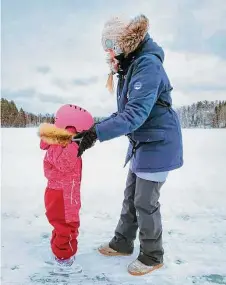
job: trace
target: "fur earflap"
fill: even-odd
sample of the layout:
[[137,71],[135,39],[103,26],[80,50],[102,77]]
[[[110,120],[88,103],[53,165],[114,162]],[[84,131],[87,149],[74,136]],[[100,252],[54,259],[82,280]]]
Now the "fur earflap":
[[149,27],[149,22],[148,18],[144,15],[140,15],[136,17],[128,24],[128,25],[125,30],[120,36],[117,40],[119,45],[125,56],[128,56],[129,53],[133,52],[144,38],[148,31]]
[[40,125],[38,133],[39,137],[46,143],[50,145],[54,144],[58,144],[64,146],[71,142],[72,138],[75,135],[70,132],[64,129],[58,128],[53,124],[45,123]]

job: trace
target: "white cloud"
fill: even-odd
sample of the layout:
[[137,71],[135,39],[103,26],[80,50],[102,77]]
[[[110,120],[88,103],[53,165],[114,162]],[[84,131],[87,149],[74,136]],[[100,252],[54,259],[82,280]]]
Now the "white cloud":
[[190,87],[192,88],[199,85],[202,87],[206,85],[207,86],[217,87],[215,89],[224,88],[226,92],[226,83],[225,79],[226,73],[226,62],[216,56],[207,54],[199,54],[188,52],[176,52],[166,51],[166,59],[165,63],[166,69],[172,81],[181,89],[186,89]]
[[[30,100],[29,95],[17,98],[18,102],[30,110],[40,112],[54,112],[60,103],[54,103],[54,96],[63,98],[65,103],[70,102],[80,104],[95,114],[106,115],[114,111],[116,107],[115,98],[106,91],[105,86],[108,70],[100,42],[101,29],[105,20],[114,14],[121,14],[122,10],[128,15],[135,15],[141,12],[146,14],[150,20],[150,32],[156,41],[166,49],[166,57],[165,66],[172,84],[175,88],[173,98],[175,105],[188,104],[198,100],[213,99],[226,99],[225,85],[226,69],[225,61],[213,51],[208,48],[201,42],[225,27],[225,0],[219,0],[213,1],[209,0],[203,1],[186,0],[168,1],[164,0],[156,1],[152,0],[132,1],[121,1],[117,0],[107,5],[100,0],[94,2],[87,2],[83,4],[70,6],[66,0],[63,6],[55,5],[50,1],[44,2],[40,0],[38,3],[30,5],[29,13],[22,11],[22,3],[17,13],[11,15],[12,11],[3,8],[3,13],[10,13],[3,18],[3,27],[2,88],[11,91],[34,89],[36,93],[35,99]],[[71,85],[72,80],[89,80],[89,78],[99,78],[86,86]],[[44,8],[46,2],[52,9]],[[46,102],[40,98],[46,94]],[[41,68],[42,72],[37,72],[37,68]],[[32,5],[40,5],[36,9]],[[47,102],[53,98],[53,102]],[[205,52],[200,49],[201,45]]]

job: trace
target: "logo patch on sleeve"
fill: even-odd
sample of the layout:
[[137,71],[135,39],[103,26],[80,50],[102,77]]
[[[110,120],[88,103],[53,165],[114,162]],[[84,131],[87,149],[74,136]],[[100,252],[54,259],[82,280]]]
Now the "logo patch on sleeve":
[[138,81],[134,83],[134,89],[137,90],[141,89],[142,85],[143,84],[139,81]]

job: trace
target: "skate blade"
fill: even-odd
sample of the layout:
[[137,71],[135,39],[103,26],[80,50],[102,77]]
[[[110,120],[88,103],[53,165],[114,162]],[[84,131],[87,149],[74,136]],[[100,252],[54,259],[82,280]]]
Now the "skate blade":
[[130,275],[137,276],[141,276],[152,273],[154,271],[161,268],[162,266],[163,268],[163,264],[158,264],[160,265],[157,265],[152,268],[151,269],[141,273],[140,272],[130,271],[128,268],[128,272]]
[[72,266],[68,267],[64,266],[66,267],[59,267],[61,266],[54,268],[53,269],[53,273],[58,275],[69,276],[81,273],[82,272],[82,268],[81,266],[77,264],[75,265],[73,264]]
[[53,266],[55,264],[54,261],[55,260],[48,260],[44,261],[45,264],[49,266]]

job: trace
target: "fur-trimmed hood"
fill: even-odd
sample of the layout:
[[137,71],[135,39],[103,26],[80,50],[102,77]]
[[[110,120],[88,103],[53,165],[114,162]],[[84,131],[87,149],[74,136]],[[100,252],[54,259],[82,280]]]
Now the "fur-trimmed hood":
[[56,127],[54,124],[44,123],[40,125],[38,132],[38,136],[46,143],[50,145],[57,144],[64,146],[71,142],[72,138],[75,134],[73,134],[67,130]]
[[134,51],[135,51],[138,46],[144,39],[144,38],[148,31],[149,27],[149,22],[148,18],[144,15],[141,14],[133,19],[131,21],[127,26],[123,32],[119,37],[117,40],[118,43],[125,56],[128,56],[128,54]]

